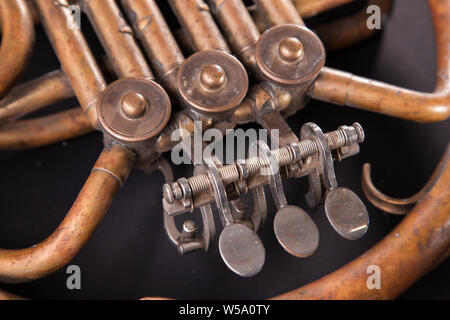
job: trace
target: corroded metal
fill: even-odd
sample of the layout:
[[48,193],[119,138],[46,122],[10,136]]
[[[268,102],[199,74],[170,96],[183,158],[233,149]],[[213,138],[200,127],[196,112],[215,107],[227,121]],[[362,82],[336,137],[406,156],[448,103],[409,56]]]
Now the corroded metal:
[[0,50],[0,98],[7,94],[24,70],[27,63],[31,55],[34,42],[34,28],[32,16],[28,6],[25,0],[19,1],[3,1],[0,5],[0,18],[1,22],[2,38]]
[[[149,173],[159,169],[171,184],[164,187],[165,227],[170,238],[182,253],[208,248],[215,231],[210,204],[215,202],[224,227],[219,238],[219,250],[226,264],[237,274],[250,277],[260,271],[265,260],[264,248],[255,232],[264,218],[267,210],[263,185],[269,184],[279,211],[275,218],[274,231],[282,247],[296,256],[307,256],[315,250],[318,239],[313,227],[307,228],[309,216],[301,209],[287,205],[280,178],[310,176],[309,202],[314,205],[324,204],[328,219],[337,232],[348,239],[359,238],[367,229],[367,212],[356,194],[337,185],[332,163],[357,154],[364,135],[360,126],[345,127],[326,135],[316,130],[316,136],[296,135],[283,118],[298,111],[312,98],[420,122],[433,122],[447,119],[450,114],[450,3],[445,0],[429,0],[436,35],[438,74],[435,93],[416,92],[324,67],[325,51],[349,46],[373,34],[366,26],[365,10],[318,26],[316,35],[304,25],[303,19],[348,3],[353,0],[255,0],[255,5],[249,14],[242,0],[169,0],[170,5],[183,30],[170,30],[164,16],[154,0],[133,1],[129,0],[35,1],[13,0],[0,2],[2,40],[0,50],[0,149],[22,149],[42,146],[97,130],[103,132],[105,148],[66,218],[51,236],[36,246],[20,250],[0,250],[0,280],[7,282],[25,282],[43,277],[68,263],[82,248],[106,212],[115,193],[124,183],[132,167],[138,167]],[[407,199],[394,199],[377,191],[370,178],[370,167],[366,165],[363,174],[363,190],[369,200],[376,206],[388,212],[402,214],[411,211],[401,224],[381,242],[355,261],[318,281],[276,298],[394,298],[448,255],[449,189],[448,150],[429,183],[416,195]],[[215,127],[222,131],[247,122],[260,123],[271,135],[274,129],[280,129],[280,149],[268,150],[265,156],[223,166],[214,159],[204,159],[205,169],[192,178],[172,181],[170,167],[159,159],[161,154],[173,148],[172,132],[183,128],[188,136],[195,132],[195,120],[199,120],[205,128]],[[62,69],[13,88],[29,59],[34,38],[34,24],[41,22],[61,64]],[[87,14],[108,57],[104,65],[115,72],[119,80],[107,85],[99,63],[92,54],[81,30],[67,27],[71,4],[80,4]],[[15,121],[20,117],[74,95],[81,107],[39,118]],[[188,219],[178,231],[172,216],[198,207],[202,210],[203,236],[197,239],[197,226]],[[369,291],[365,285],[367,264],[375,263],[385,268],[383,289]],[[184,41],[195,54],[185,58],[173,35],[186,35]],[[249,191],[253,194],[254,211],[249,215],[239,197]],[[390,0],[370,0],[367,5],[379,5],[385,15],[392,9]],[[273,157],[280,163],[280,173],[271,164],[269,177],[260,174]],[[165,90],[170,93],[177,112],[172,114],[171,102]],[[0,298],[18,298],[1,291]]]

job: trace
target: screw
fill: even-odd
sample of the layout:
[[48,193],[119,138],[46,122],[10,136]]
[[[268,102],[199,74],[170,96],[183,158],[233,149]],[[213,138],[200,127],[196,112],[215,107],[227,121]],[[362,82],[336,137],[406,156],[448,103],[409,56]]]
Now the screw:
[[279,49],[279,54],[281,59],[286,62],[291,63],[298,61],[302,59],[304,55],[304,49],[303,45],[301,41],[294,37],[288,37],[284,39],[280,42]]
[[[271,151],[273,155],[280,167],[295,163],[305,159],[315,154],[319,151],[316,142],[312,139],[306,139],[296,143]],[[351,127],[347,126],[342,126],[337,130],[324,134],[331,150],[333,150],[364,141],[364,132],[362,126],[355,122]],[[177,182],[171,185],[167,184],[163,185],[164,197],[170,204],[171,194],[167,189],[172,187],[172,193],[177,200],[188,197],[194,196],[210,189],[210,182],[207,174],[199,174],[187,179],[181,178],[184,182],[186,180],[191,190],[185,195]],[[260,157],[252,157],[239,164],[234,163],[218,168],[224,184],[227,185],[239,181],[241,177],[239,166],[245,166],[248,171],[249,176],[253,175],[266,165],[265,161]]]
[[136,92],[130,92],[125,95],[122,99],[121,104],[121,110],[125,116],[131,119],[136,119],[142,117],[145,112],[147,108],[147,102],[146,98],[142,95]]

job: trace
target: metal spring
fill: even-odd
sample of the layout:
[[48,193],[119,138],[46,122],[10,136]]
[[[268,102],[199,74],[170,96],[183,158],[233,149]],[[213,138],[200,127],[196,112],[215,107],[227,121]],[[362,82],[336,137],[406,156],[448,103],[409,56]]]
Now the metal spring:
[[283,147],[272,152],[273,156],[277,159],[279,166],[284,166],[288,164],[292,163],[293,159],[293,155],[292,151],[290,147]]
[[[290,146],[283,147],[272,151],[273,156],[276,158],[280,167],[287,165],[297,160],[304,159],[317,153],[318,151],[318,147],[314,139],[306,139],[299,142],[298,145],[300,155],[300,159],[295,159],[293,151]],[[188,178],[187,180],[191,188],[192,195],[195,195],[210,189],[210,182],[208,177],[205,173]],[[328,143],[331,150],[333,150],[345,146],[347,142],[347,137],[343,129],[339,129],[325,134]],[[225,185],[238,181],[240,177],[238,169],[234,163],[220,168],[218,170]],[[260,170],[267,165],[261,157],[252,157],[245,160],[245,165],[250,175],[254,175]]]
[[188,183],[191,188],[192,194],[194,195],[203,192],[207,191],[210,187],[210,183],[207,175],[203,174],[199,174],[201,175],[196,175],[187,179]]
[[341,147],[345,145],[346,143],[346,136],[343,130],[340,129],[335,131],[330,132],[325,135],[328,141],[328,143],[330,147],[331,150],[336,149]]
[[318,148],[316,142],[313,140],[303,140],[298,143],[298,144],[300,152],[300,158],[303,159],[304,159],[318,152]]
[[239,172],[235,164],[234,163],[229,165],[219,168],[219,172],[225,185],[229,184],[239,179]]

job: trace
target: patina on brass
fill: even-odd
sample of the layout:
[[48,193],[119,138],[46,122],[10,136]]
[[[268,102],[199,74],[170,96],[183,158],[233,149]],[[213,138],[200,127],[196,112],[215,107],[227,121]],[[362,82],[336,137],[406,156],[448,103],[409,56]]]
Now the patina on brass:
[[[318,145],[298,138],[283,118],[300,110],[310,98],[367,110],[417,122],[434,122],[448,119],[450,112],[450,2],[446,0],[428,0],[435,28],[437,48],[437,85],[434,93],[416,92],[324,67],[325,51],[351,45],[373,34],[364,27],[364,11],[316,27],[319,38],[306,27],[302,19],[348,3],[353,0],[256,0],[250,14],[241,0],[169,0],[182,28],[181,32],[170,29],[154,0],[84,0],[80,1],[12,0],[0,2],[2,40],[0,51],[0,149],[20,149],[38,147],[98,130],[104,134],[105,147],[74,204],[57,230],[39,245],[19,250],[0,249],[0,280],[13,283],[30,281],[47,275],[68,263],[81,249],[101,221],[118,189],[124,184],[131,168],[138,167],[149,173],[160,169],[172,186],[164,188],[165,210],[181,201],[184,210],[214,202],[221,207],[225,227],[222,240],[240,240],[227,235],[231,229],[245,230],[246,239],[257,241],[256,231],[265,213],[266,202],[261,185],[269,183],[272,190],[282,190],[273,182],[282,177],[310,176],[321,160],[298,162],[316,156]],[[372,249],[346,266],[313,283],[277,297],[283,299],[333,299],[394,298],[449,255],[449,153],[448,149],[429,183],[417,195],[407,199],[393,199],[377,190],[371,181],[369,166],[365,166],[362,183],[365,194],[374,205],[388,212],[399,214],[410,213],[390,234]],[[189,179],[179,179],[174,185],[170,168],[159,156],[173,147],[170,137],[174,130],[181,128],[194,132],[194,120],[200,120],[205,128],[214,127],[224,130],[246,122],[258,122],[269,131],[280,129],[280,149],[271,151],[283,163],[281,175],[268,180],[239,164],[223,166],[217,163],[209,169],[209,181],[205,171]],[[61,64],[62,69],[13,88],[28,62],[33,44],[35,23],[42,23]],[[81,30],[67,28],[71,4],[80,4],[91,22],[107,54],[106,70],[112,69],[120,79],[108,85],[98,60],[93,56]],[[362,129],[354,125],[340,128],[341,132],[323,136],[322,144],[335,151],[334,158],[340,160],[358,153]],[[336,211],[344,194],[350,203],[359,204],[354,195],[332,184],[327,193],[316,188],[316,202],[324,200],[328,217],[338,233],[352,238]],[[304,252],[290,242],[292,234],[282,235],[297,210],[290,210],[281,196],[277,198],[281,214],[275,227],[280,242],[287,250],[299,255]],[[36,119],[15,121],[22,116],[73,95],[78,99],[80,107]],[[236,273],[249,276],[260,270],[264,261],[262,254],[254,256],[251,265],[244,265],[222,244],[221,254],[224,260]],[[211,224],[206,237],[208,244],[195,242],[195,225],[186,221],[180,236],[185,243],[179,249],[186,252],[201,248],[206,249],[214,233]],[[384,268],[384,284],[381,290],[367,290],[367,267],[371,263]],[[248,221],[242,218],[245,208],[239,203],[239,196],[251,190],[261,205]],[[185,60],[172,32],[186,35],[185,41],[196,53]],[[380,5],[384,14],[391,10],[391,0],[370,0],[367,5]],[[173,115],[169,98],[164,89],[171,93],[172,101],[181,105]],[[211,194],[209,182],[213,180],[217,183],[215,195]],[[211,218],[208,208],[203,206],[204,222]],[[13,299],[18,297],[0,291],[0,298]],[[249,163],[250,168],[261,168],[263,162]],[[242,252],[248,254],[248,247],[242,246]],[[349,132],[344,140],[342,134],[345,129]],[[321,173],[323,179],[333,175]]]

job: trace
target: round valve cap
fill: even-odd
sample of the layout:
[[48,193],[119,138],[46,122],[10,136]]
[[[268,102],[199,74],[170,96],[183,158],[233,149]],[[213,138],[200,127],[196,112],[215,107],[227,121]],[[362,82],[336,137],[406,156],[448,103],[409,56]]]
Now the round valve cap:
[[281,208],[277,213],[274,220],[274,228],[275,234],[280,244],[289,253],[297,257],[307,257],[312,255],[318,247],[319,243],[319,232],[317,226],[309,215],[302,209],[296,206],[288,205],[288,206]]
[[367,231],[369,223],[369,219],[368,212],[364,204],[358,196],[352,191],[346,188],[340,187],[328,192],[325,201],[325,209],[327,217],[332,226],[338,234],[349,240],[355,240],[361,238]]
[[310,82],[317,76],[324,65],[325,61],[325,49],[320,39],[312,31],[305,27],[296,25],[292,25],[287,24],[273,27],[264,33],[258,40],[255,51],[255,55],[258,68],[263,76],[276,83],[283,85],[297,85]]
[[265,249],[259,237],[251,230],[246,225],[235,223],[225,227],[221,233],[219,240],[219,249],[221,256],[228,268],[237,274],[243,277],[250,277],[256,275],[263,267],[265,260]]
[[103,129],[110,135],[116,139],[126,142],[138,142],[147,140],[152,138],[159,134],[166,125],[169,119],[171,111],[171,105],[169,97],[161,86],[153,81],[141,78],[123,78],[112,83],[107,87],[99,98],[98,107],[98,111],[99,121]]
[[195,111],[208,115],[217,115],[224,114],[235,109],[242,101],[247,94],[249,83],[247,72],[241,63],[236,58],[229,54],[218,51],[201,51],[188,58],[181,66],[178,75],[178,82],[179,94],[186,105]]

